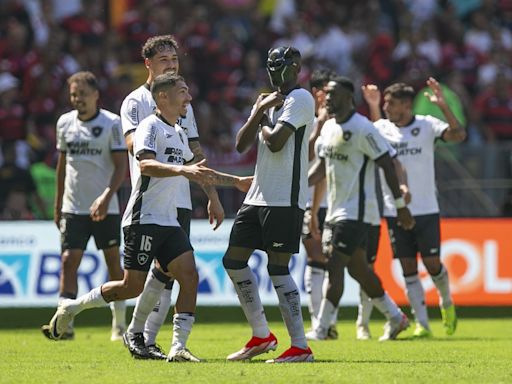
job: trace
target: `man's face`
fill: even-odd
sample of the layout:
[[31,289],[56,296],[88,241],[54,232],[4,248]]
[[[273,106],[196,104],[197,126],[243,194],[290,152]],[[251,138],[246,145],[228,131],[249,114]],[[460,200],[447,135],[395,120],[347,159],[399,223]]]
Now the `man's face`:
[[178,75],[179,67],[179,62],[177,53],[174,47],[168,46],[163,46],[153,57],[145,60],[146,66],[152,74],[153,78],[164,73],[168,72],[172,72]]
[[90,114],[96,111],[99,96],[99,92],[84,82],[72,82],[69,88],[71,105],[78,111],[79,116],[84,115]]
[[407,100],[397,99],[399,98],[394,98],[389,94],[384,95],[384,102],[383,109],[386,116],[391,122],[396,123],[403,122],[409,115],[411,106],[411,102]]
[[335,114],[339,112],[345,108],[345,104],[351,100],[351,95],[349,95],[350,92],[336,83],[331,81],[324,87],[325,93],[325,103],[327,110],[329,114]]
[[181,117],[185,117],[187,113],[187,106],[191,103],[192,98],[189,92],[189,88],[184,81],[178,81],[175,86],[166,91],[166,102],[168,103],[168,107],[173,111],[176,111]]

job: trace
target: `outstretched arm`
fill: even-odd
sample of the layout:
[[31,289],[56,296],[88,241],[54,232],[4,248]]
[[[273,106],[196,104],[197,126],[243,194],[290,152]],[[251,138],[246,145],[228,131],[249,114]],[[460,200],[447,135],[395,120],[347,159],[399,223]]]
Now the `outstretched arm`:
[[463,141],[466,137],[466,132],[464,128],[460,124],[446,102],[444,95],[440,86],[436,79],[431,77],[427,80],[427,84],[433,92],[433,94],[426,92],[424,94],[431,102],[439,107],[443,113],[449,125],[448,129],[445,130],[443,134],[443,140],[451,142],[459,142]]
[[370,121],[374,122],[382,118],[380,107],[381,95],[379,90],[377,86],[372,84],[362,86],[362,90],[363,96],[365,100],[368,104],[370,112]]

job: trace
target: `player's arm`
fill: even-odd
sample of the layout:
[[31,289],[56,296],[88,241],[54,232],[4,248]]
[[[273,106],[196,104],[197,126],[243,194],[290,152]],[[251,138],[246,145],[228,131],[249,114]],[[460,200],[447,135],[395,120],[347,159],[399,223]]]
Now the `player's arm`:
[[453,142],[460,142],[466,139],[466,132],[463,126],[459,122],[446,102],[442,89],[436,79],[431,77],[427,80],[427,84],[433,92],[433,95],[426,92],[424,94],[431,102],[439,107],[444,115],[449,126],[443,133],[442,137],[444,141]]
[[261,128],[262,135],[265,143],[271,152],[277,152],[281,150],[284,146],[289,137],[295,132],[296,128],[288,123],[279,121],[273,128],[267,125],[263,125]]
[[[213,230],[215,230],[221,225],[225,217],[225,213],[221,202],[220,201],[216,188],[212,185],[208,185],[200,184],[205,193],[209,199],[207,207],[207,210],[209,218],[209,223],[212,224],[215,222],[215,227],[214,225]],[[191,150],[194,155],[194,160],[200,161],[206,158],[199,142],[199,140],[189,140],[188,144]]]
[[362,90],[363,96],[369,107],[370,115],[370,121],[374,122],[381,119],[382,115],[380,107],[381,95],[379,90],[377,86],[373,84],[362,85]]
[[129,152],[129,153],[133,155],[133,136],[134,130],[125,134],[125,140],[127,148]]
[[96,198],[89,209],[91,217],[93,221],[101,221],[107,216],[108,208],[111,199],[121,186],[125,178],[127,165],[126,164],[127,159],[125,150],[120,150],[111,152],[111,158],[114,165],[114,170],[109,184],[102,194]]
[[311,161],[315,158],[315,149],[314,149],[316,141],[320,135],[322,127],[329,117],[327,110],[324,105],[319,108],[315,126],[309,138],[308,145],[308,160]]
[[56,168],[56,191],[54,203],[54,221],[58,228],[59,226],[62,213],[62,207],[64,190],[64,186],[66,171],[66,153],[59,150]]
[[308,186],[312,186],[317,184],[324,179],[325,179],[326,174],[325,167],[325,161],[323,158],[319,158],[319,160],[313,165],[308,174]]
[[285,97],[277,92],[274,92],[270,94],[260,94],[255,104],[254,104],[252,112],[247,121],[238,132],[236,138],[236,150],[240,153],[247,151],[251,147],[255,140],[260,125],[268,124],[268,120],[265,115],[265,111],[273,106],[281,104]]
[[309,229],[314,239],[320,240],[321,236],[320,226],[318,220],[318,214],[320,207],[320,205],[323,199],[327,189],[327,183],[325,177],[322,180],[315,184],[313,191],[311,207],[311,219],[309,223]]
[[401,162],[395,157],[392,159],[394,167],[399,183],[399,187],[406,204],[409,204],[411,201],[411,194],[408,185],[407,173],[405,168]]
[[405,200],[402,196],[399,185],[398,179],[393,162],[388,152],[387,152],[374,161],[382,169],[387,183],[395,200],[395,204],[397,211],[398,221],[400,222],[404,229],[408,230],[414,228],[415,221],[406,205]]

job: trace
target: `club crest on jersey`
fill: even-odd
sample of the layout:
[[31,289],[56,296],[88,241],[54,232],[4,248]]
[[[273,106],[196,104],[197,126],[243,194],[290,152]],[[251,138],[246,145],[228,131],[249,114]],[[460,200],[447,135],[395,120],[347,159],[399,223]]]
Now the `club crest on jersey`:
[[92,128],[92,133],[94,136],[95,137],[99,137],[101,134],[103,130],[103,128],[99,126],[96,126]]
[[344,131],[343,134],[343,140],[345,141],[349,141],[352,135],[352,132],[350,131]]
[[137,260],[140,266],[141,265],[145,265],[149,259],[149,255],[145,253],[139,253],[137,256]]
[[416,127],[411,130],[411,134],[414,136],[418,136],[418,135],[420,132],[420,128]]

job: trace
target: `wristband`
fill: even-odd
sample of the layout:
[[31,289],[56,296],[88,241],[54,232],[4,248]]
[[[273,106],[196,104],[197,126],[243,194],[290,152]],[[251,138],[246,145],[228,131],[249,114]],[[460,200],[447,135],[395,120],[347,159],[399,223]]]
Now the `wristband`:
[[406,206],[406,205],[405,201],[403,197],[400,197],[395,199],[395,207],[398,209],[405,208]]

